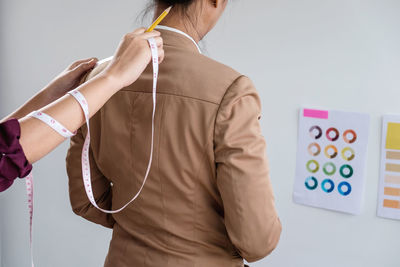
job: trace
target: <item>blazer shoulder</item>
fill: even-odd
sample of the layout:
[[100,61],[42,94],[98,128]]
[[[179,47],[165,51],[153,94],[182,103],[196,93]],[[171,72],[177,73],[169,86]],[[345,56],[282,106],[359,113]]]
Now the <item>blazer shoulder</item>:
[[210,70],[216,71],[220,74],[225,74],[225,77],[237,77],[242,75],[237,71],[231,67],[222,63],[203,54],[199,54],[197,59],[212,68],[204,68],[205,71]]
[[201,71],[205,75],[210,78],[211,81],[217,80],[225,85],[225,87],[229,87],[234,81],[243,75],[234,69],[220,62],[206,56],[202,54],[201,53],[198,57],[199,65],[202,66]]
[[187,88],[191,89],[185,90],[184,94],[189,94],[194,97],[208,101],[216,104],[220,104],[223,97],[228,89],[237,79],[243,75],[232,68],[206,56],[201,54],[194,53],[190,51],[181,51],[175,54],[174,51],[169,50],[170,54],[172,60],[166,60],[165,65],[161,64],[161,72],[164,68],[175,77],[181,77],[178,82],[182,85],[175,87]]
[[206,72],[207,72],[206,76],[214,78],[209,80],[216,84],[222,84],[219,87],[218,103],[221,104],[224,98],[228,98],[234,96],[234,95],[238,96],[247,94],[252,93],[258,93],[251,79],[247,76],[240,73],[234,69],[226,65],[215,60],[209,58],[205,56],[201,56],[207,61],[208,66],[201,69]]

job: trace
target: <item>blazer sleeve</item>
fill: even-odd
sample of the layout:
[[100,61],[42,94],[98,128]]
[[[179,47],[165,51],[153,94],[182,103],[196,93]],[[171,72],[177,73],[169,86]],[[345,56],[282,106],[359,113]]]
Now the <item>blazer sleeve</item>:
[[274,197],[269,175],[269,169],[266,154],[266,142],[262,135],[259,122],[261,111],[261,103],[257,92],[251,81],[246,76],[241,76],[230,86],[221,102],[216,119],[214,137],[214,148],[217,176],[217,184],[223,203],[225,224],[229,237],[241,256],[249,262],[253,262],[265,257],[273,251],[278,244],[282,228],[281,223],[275,208]]
[[[84,187],[82,176],[81,157],[84,140],[84,137],[82,133],[82,128],[80,128],[75,136],[71,138],[70,147],[67,154],[66,162],[67,172],[69,179],[69,190],[70,200],[74,213],[90,221],[104,226],[112,229],[115,221],[111,214],[106,214],[99,210],[91,204],[86,194]],[[89,156],[93,194],[98,206],[104,209],[110,210],[112,207],[112,186],[109,180],[100,172],[93,157],[92,151],[90,148]]]

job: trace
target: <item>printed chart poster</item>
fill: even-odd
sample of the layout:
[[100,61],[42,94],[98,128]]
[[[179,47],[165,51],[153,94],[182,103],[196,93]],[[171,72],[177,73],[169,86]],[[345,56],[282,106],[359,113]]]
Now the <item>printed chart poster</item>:
[[299,126],[296,171],[293,198],[295,203],[353,214],[361,213],[364,192],[366,159],[370,119],[368,114],[349,112],[308,109],[302,109],[299,118]]
[[400,116],[388,115],[383,117],[383,122],[381,156],[381,164],[379,188],[379,194],[377,215],[383,217],[400,220]]

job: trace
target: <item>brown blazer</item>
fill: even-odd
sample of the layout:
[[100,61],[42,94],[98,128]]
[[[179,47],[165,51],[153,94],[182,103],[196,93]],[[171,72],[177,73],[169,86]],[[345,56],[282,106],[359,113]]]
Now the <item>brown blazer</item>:
[[[266,146],[259,123],[261,108],[259,96],[250,80],[231,69],[200,54],[194,44],[185,35],[161,29],[164,42],[166,57],[160,68],[158,83],[154,156],[149,177],[139,198],[121,212],[113,215],[102,213],[91,205],[85,193],[81,173],[81,149],[88,128],[84,125],[72,139],[67,158],[70,198],[73,210],[77,214],[90,221],[113,229],[113,234],[105,264],[106,267],[165,267],[169,266],[224,267],[243,266],[243,258],[251,263],[268,255],[276,246],[280,238],[281,224],[275,208],[266,155]],[[152,96],[152,68],[150,64],[141,77],[133,84],[119,91],[90,121],[91,133],[91,143],[90,160],[94,195],[100,207],[117,210],[136,194],[144,178],[150,151]],[[89,75],[88,80],[104,69],[106,63],[99,66]]]

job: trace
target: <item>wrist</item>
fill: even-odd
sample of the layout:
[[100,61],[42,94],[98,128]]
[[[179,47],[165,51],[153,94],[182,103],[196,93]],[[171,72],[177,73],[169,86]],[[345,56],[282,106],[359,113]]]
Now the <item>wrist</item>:
[[119,83],[119,79],[114,75],[111,74],[107,72],[104,72],[95,77],[94,79],[103,84],[104,88],[108,88],[106,89],[109,90],[114,93],[120,90],[123,86]]
[[34,96],[29,101],[30,105],[31,105],[36,108],[34,109],[39,109],[47,105],[60,98],[62,96],[60,95],[56,95],[51,88],[48,88],[51,86],[47,86],[41,90]]
[[62,97],[65,93],[60,90],[58,90],[57,84],[53,81],[45,87],[40,91],[39,92],[36,97],[40,98],[42,101],[44,106]]

